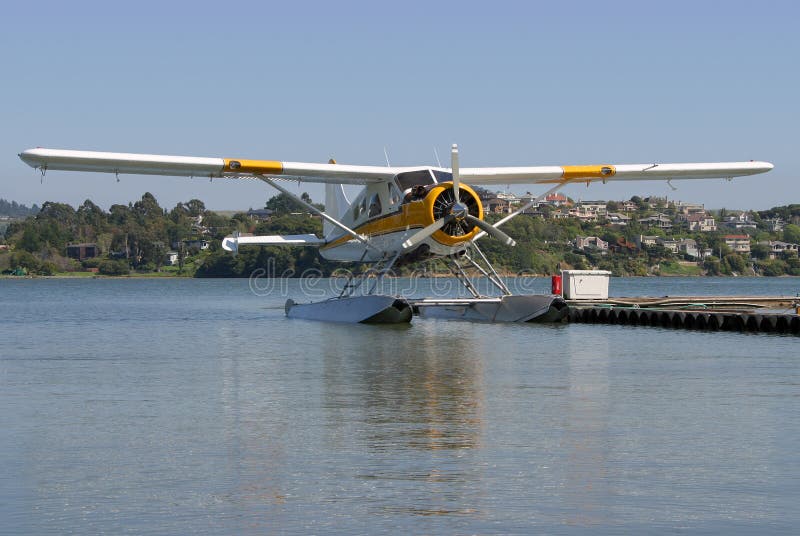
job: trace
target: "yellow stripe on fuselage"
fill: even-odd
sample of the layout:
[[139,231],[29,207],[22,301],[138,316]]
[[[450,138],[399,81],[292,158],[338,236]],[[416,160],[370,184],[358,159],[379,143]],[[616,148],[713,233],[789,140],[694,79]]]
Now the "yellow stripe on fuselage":
[[[413,228],[420,228],[426,226],[429,219],[432,223],[432,218],[426,217],[426,209],[424,200],[412,202],[402,206],[400,210],[383,216],[373,220],[369,220],[353,229],[359,234],[367,236],[376,236],[396,232],[401,232]],[[321,248],[326,249],[337,247],[354,238],[349,235],[345,235]]]
[[252,174],[279,175],[283,173],[284,166],[282,162],[276,161],[253,160],[239,159],[224,159],[224,164],[223,173],[239,173]]

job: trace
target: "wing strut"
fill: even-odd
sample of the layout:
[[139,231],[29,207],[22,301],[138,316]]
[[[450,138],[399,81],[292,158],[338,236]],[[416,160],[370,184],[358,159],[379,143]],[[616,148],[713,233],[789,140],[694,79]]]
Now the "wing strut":
[[305,201],[290,191],[276,183],[276,182],[262,175],[254,175],[259,179],[287,195],[300,204],[309,210],[315,213],[333,225],[341,229],[361,242],[367,247],[380,252],[382,251],[373,245],[367,238],[359,234],[342,223],[311,204]]
[[[512,213],[495,223],[492,227],[496,228],[522,213],[549,195],[556,192],[563,187],[567,183],[560,183],[530,201]],[[471,240],[473,242],[486,235],[487,231],[481,231]]]

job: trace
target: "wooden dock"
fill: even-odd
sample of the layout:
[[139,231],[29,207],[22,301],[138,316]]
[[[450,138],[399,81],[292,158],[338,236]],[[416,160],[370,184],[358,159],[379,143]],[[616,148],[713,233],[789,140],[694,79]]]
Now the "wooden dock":
[[607,300],[569,300],[568,321],[578,323],[613,324],[637,326],[648,326],[679,329],[790,334],[800,335],[800,297],[730,296],[665,296],[660,298],[642,297],[611,298]]

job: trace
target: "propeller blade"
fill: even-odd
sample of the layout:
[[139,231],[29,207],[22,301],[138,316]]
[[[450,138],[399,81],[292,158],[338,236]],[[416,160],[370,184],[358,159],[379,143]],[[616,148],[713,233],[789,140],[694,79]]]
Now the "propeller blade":
[[447,216],[436,221],[422,229],[410,237],[402,243],[402,249],[408,249],[418,244],[443,227],[446,223],[452,219],[452,216]]
[[460,180],[459,167],[458,148],[457,144],[453,144],[451,151],[451,169],[453,181],[453,187],[455,196],[455,200],[456,204],[460,204]]
[[495,227],[476,217],[468,214],[464,218],[472,224],[478,227],[483,231],[504,243],[504,245],[513,246],[517,243],[513,239],[506,234]]

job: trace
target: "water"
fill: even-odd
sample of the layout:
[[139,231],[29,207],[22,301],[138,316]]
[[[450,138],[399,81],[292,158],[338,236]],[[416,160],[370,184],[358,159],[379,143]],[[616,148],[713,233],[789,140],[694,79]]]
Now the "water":
[[[286,296],[301,297],[300,283],[292,280],[266,297],[253,294],[244,280],[0,280],[0,534],[154,534],[607,533],[788,533],[800,525],[800,338],[788,336],[675,331],[655,328],[591,325],[498,325],[415,319],[411,326],[342,325],[285,319],[282,307]],[[611,279],[612,295],[765,294],[795,295],[800,285],[797,279]],[[525,283],[545,292],[550,282],[539,278]]]

